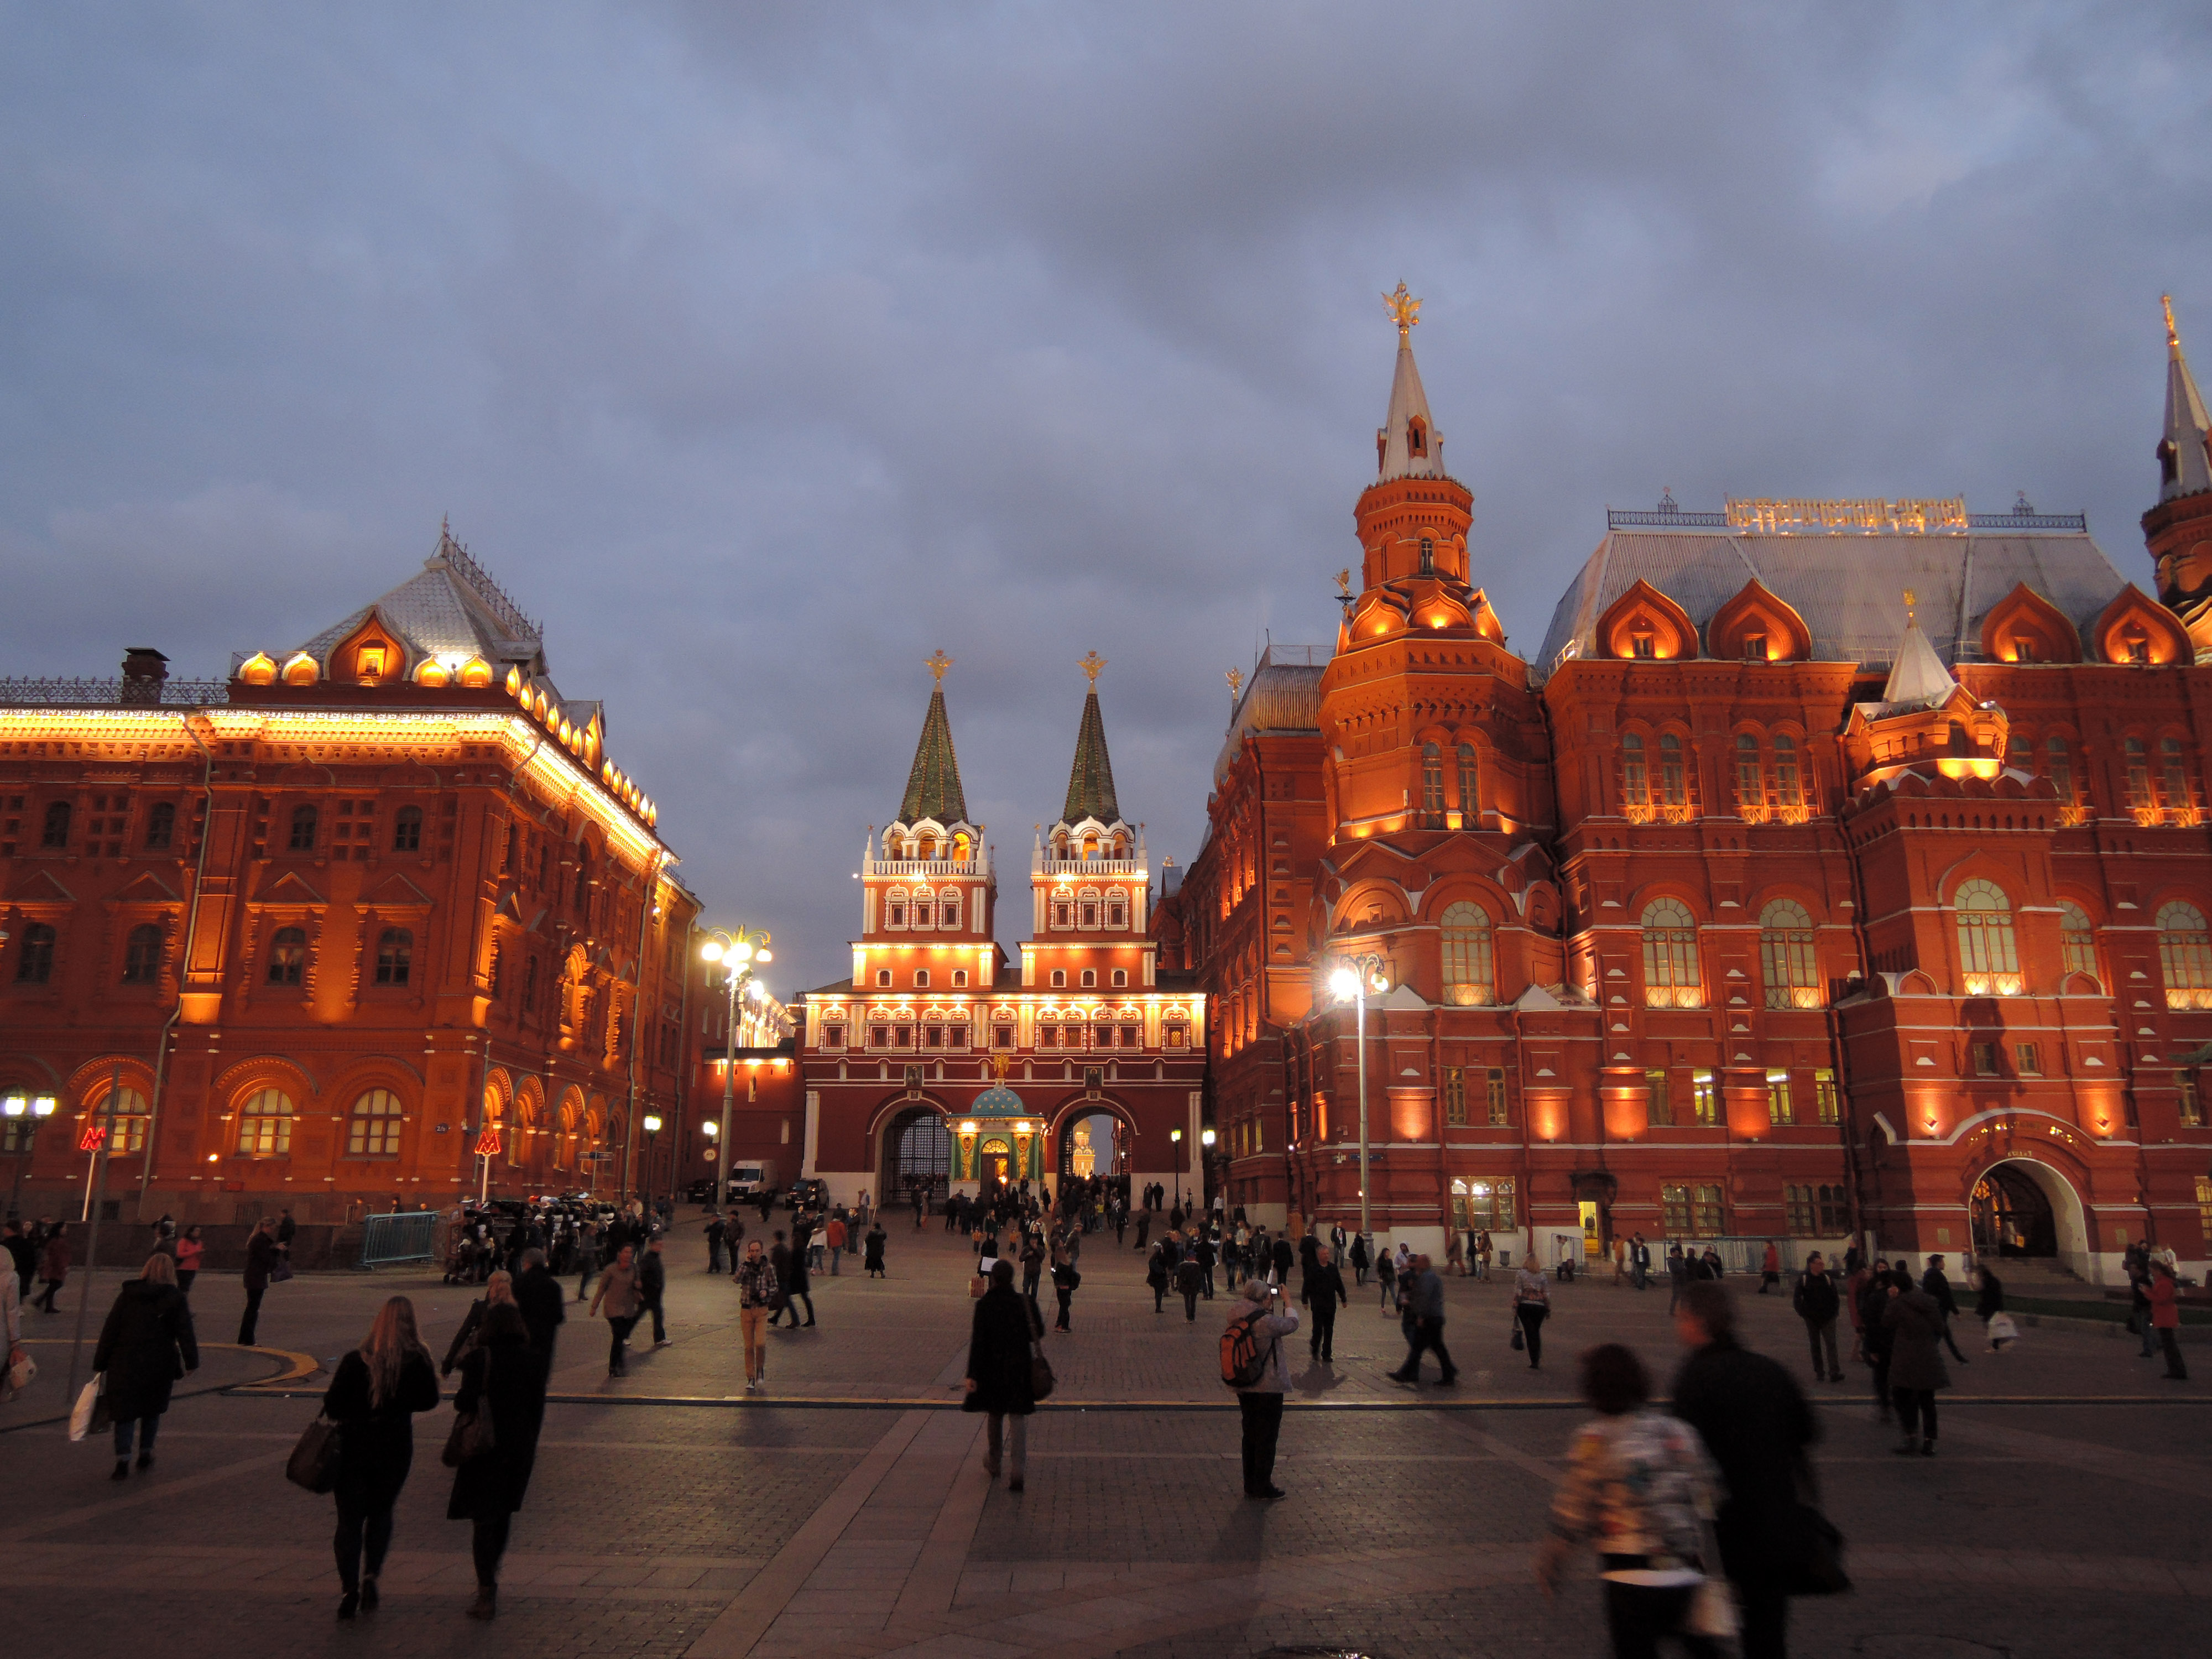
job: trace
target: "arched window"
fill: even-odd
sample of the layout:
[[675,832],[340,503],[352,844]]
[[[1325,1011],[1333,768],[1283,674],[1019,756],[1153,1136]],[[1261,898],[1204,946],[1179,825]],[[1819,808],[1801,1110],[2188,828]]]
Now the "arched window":
[[1665,733],[1660,739],[1660,793],[1662,805],[1671,809],[1686,806],[1686,773],[1681,740],[1677,734]]
[[1441,916],[1443,1001],[1462,1006],[1486,1006],[1495,1000],[1494,955],[1491,918],[1480,906],[1465,900],[1448,906]]
[[941,898],[939,903],[939,922],[942,928],[948,931],[957,931],[961,925],[961,902],[957,890],[947,891]]
[[2206,915],[2191,903],[2177,901],[2162,905],[2156,916],[2162,974],[2166,989],[2166,1004],[2172,1009],[2212,1007],[2212,934],[2208,934]]
[[929,969],[916,969],[912,979],[915,988],[928,988],[931,983],[931,975]]
[[1471,830],[1478,827],[1480,811],[1478,758],[1475,749],[1470,744],[1461,744],[1457,751],[1458,772],[1458,799],[1462,829]]
[[2179,738],[2169,737],[2160,741],[2160,769],[2161,804],[2168,815],[2185,813],[2193,805],[2184,757],[2184,746]]
[[50,924],[33,923],[24,927],[19,949],[15,978],[18,983],[46,983],[51,978],[57,932]]
[[1758,738],[1747,732],[1736,737],[1736,792],[1741,816],[1747,821],[1763,822],[1767,813]]
[[290,1097],[278,1088],[270,1087],[255,1091],[240,1108],[236,1150],[241,1157],[289,1157],[294,1108]]
[[1434,574],[1434,539],[1429,537],[1423,537],[1419,539],[1419,574],[1427,575]]
[[1776,734],[1771,741],[1774,754],[1775,804],[1778,808],[1786,811],[1801,805],[1801,789],[1798,756],[1794,739],[1787,734]]
[[904,929],[908,925],[908,893],[903,888],[893,888],[888,890],[886,896],[886,926],[891,928]]
[[1975,878],[1962,884],[1954,898],[1960,963],[1966,994],[1973,995],[2017,995],[2022,988],[2009,900],[2003,891],[1988,880]]
[[406,986],[410,981],[411,972],[412,936],[410,930],[387,927],[382,931],[379,939],[374,981],[379,986]]
[[2063,971],[2069,973],[2079,972],[2099,977],[2092,922],[2081,907],[2069,901],[2060,904]]
[[301,984],[307,952],[307,936],[303,929],[294,926],[277,929],[271,939],[266,983],[276,986],[298,986]]
[[2146,813],[2156,811],[2149,781],[2148,759],[2142,739],[2130,737],[2124,743],[2126,787],[2130,806],[2140,818]]
[[55,800],[45,808],[41,837],[41,846],[47,848],[65,848],[69,844],[72,811],[70,802]]
[[1771,1009],[1816,1008],[1821,1005],[1813,926],[1808,912],[1794,900],[1777,899],[1765,907],[1760,916],[1761,965],[1767,1006]]
[[[394,817],[392,843],[392,850],[398,852],[418,851],[421,845],[423,816],[421,808],[410,805],[399,808]],[[507,861],[511,865],[514,858],[514,830],[510,828]]]
[[1443,827],[1444,789],[1440,749],[1436,743],[1427,743],[1422,747],[1420,828],[1440,829]]
[[147,1098],[136,1089],[127,1086],[116,1092],[104,1089],[88,1108],[94,1121],[106,1121],[109,1129],[109,1151],[112,1155],[143,1151],[148,1119]]
[[167,850],[173,846],[176,809],[174,803],[155,802],[149,810],[144,844],[148,850]]
[[1699,1007],[1704,1002],[1695,920],[1680,901],[1668,897],[1655,900],[1644,910],[1642,921],[1646,1006],[1656,1007]]
[[400,1150],[401,1107],[398,1097],[390,1090],[376,1088],[360,1095],[351,1109],[346,1153],[352,1157],[395,1157]]
[[302,805],[295,808],[290,815],[288,846],[291,851],[313,851],[316,844],[319,813],[313,805]]
[[1648,805],[1650,798],[1644,741],[1639,734],[1628,733],[1622,739],[1622,799],[1630,817],[1636,816],[1635,810]]
[[149,923],[134,927],[127,938],[122,981],[125,984],[151,984],[158,978],[163,948],[163,932],[158,925]]

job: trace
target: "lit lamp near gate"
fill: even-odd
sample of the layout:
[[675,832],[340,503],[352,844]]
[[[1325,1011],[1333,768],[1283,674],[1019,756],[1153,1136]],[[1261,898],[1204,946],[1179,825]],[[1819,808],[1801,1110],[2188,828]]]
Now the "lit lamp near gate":
[[1201,1159],[1201,1179],[1200,1207],[1206,1208],[1211,1202],[1211,1169],[1217,1139],[1216,1131],[1210,1126],[1200,1130]]
[[[767,948],[772,937],[766,930],[714,930],[701,949],[701,957],[708,963],[725,967],[728,1000],[723,1100],[719,1131],[721,1142],[726,1144],[731,1131],[733,1106],[734,1053],[738,1040],[739,994],[758,965],[772,961],[772,952]],[[731,1200],[729,1164],[725,1161],[718,1186],[720,1206],[726,1207]]]
[[1170,1130],[1170,1139],[1175,1150],[1176,1184],[1175,1207],[1180,1210],[1180,1177],[1182,1171],[1182,1158],[1180,1149],[1183,1136],[1183,1130],[1179,1127]]
[[[10,1138],[15,1143],[15,1171],[6,1218],[17,1219],[23,1168],[30,1154],[39,1123],[52,1116],[57,1109],[57,1098],[51,1095],[30,1096],[16,1092],[0,1099],[0,1117],[9,1121]],[[31,1120],[27,1130],[20,1125],[24,1119]]]
[[662,1121],[657,1114],[647,1114],[641,1121],[647,1139],[647,1178],[646,1182],[647,1197],[649,1207],[656,1172],[657,1135],[662,1126]]

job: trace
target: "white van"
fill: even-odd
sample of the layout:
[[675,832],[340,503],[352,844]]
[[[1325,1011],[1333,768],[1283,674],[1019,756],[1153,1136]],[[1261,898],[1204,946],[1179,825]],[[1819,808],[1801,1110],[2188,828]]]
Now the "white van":
[[730,1169],[731,1191],[732,1197],[748,1197],[757,1194],[763,1188],[773,1185],[774,1169],[773,1163],[738,1161]]

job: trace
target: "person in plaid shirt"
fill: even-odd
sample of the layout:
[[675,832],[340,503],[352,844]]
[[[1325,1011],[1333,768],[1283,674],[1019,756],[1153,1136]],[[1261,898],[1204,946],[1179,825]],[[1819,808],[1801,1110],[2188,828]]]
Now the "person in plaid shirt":
[[739,1308],[747,1392],[757,1391],[764,1377],[764,1334],[771,1306],[781,1288],[774,1265],[768,1260],[757,1238],[747,1243],[744,1255],[733,1279],[739,1294]]

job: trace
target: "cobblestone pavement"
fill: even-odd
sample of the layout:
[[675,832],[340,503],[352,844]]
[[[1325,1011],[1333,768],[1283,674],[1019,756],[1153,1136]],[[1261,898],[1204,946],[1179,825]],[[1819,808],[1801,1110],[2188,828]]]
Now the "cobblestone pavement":
[[[1460,1388],[1407,1389],[1383,1376],[1403,1353],[1394,1323],[1361,1299],[1338,1316],[1334,1367],[1310,1364],[1301,1341],[1279,1477],[1291,1496],[1269,1507],[1241,1499],[1235,1416],[1213,1371],[1227,1298],[1155,1312],[1137,1254],[1088,1243],[1071,1335],[1048,1339],[1060,1386],[1032,1425],[1026,1492],[989,1484],[979,1466],[980,1419],[956,1413],[969,1311],[966,1249],[941,1232],[892,1229],[890,1279],[817,1276],[815,1328],[773,1334],[768,1402],[742,1400],[732,1291],[704,1273],[693,1220],[671,1250],[670,1347],[635,1353],[627,1378],[605,1376],[605,1328],[571,1304],[538,1468],[503,1577],[501,1620],[487,1630],[458,1617],[471,1583],[465,1526],[443,1519],[450,1480],[434,1459],[443,1419],[426,1420],[374,1620],[336,1626],[328,1503],[284,1484],[280,1468],[319,1386],[181,1396],[166,1421],[154,1470],[114,1486],[104,1444],[69,1445],[56,1426],[70,1320],[33,1322],[43,1377],[0,1421],[0,1461],[10,1650],[121,1657],[158,1629],[163,1659],[231,1659],[242,1649],[589,1655],[1255,1655],[1324,1650],[1386,1656],[1586,1654],[1604,1650],[1595,1582],[1573,1579],[1547,1604],[1527,1570],[1577,1411],[1569,1399],[1575,1353],[1601,1338],[1632,1341],[1663,1379],[1677,1362],[1664,1294],[1588,1283],[1559,1288],[1540,1372],[1506,1348],[1504,1287],[1454,1279],[1447,1338],[1462,1370]],[[1867,1406],[1863,1368],[1844,1387],[1822,1386],[1824,1500],[1850,1540],[1856,1595],[1796,1604],[1793,1652],[1874,1659],[2199,1653],[2212,1582],[2212,1437],[2203,1382],[2169,1383],[2124,1340],[2045,1328],[1999,1357],[1973,1345],[1967,1323],[1936,1460],[1896,1459]],[[468,1297],[422,1273],[303,1276],[270,1293],[260,1340],[331,1363],[395,1291],[415,1297],[433,1351],[441,1353]],[[1802,1367],[1802,1335],[1784,1303],[1739,1291],[1750,1342]],[[203,1335],[234,1335],[239,1285],[228,1276],[194,1287]],[[197,1385],[270,1375],[276,1361],[214,1348]]]

